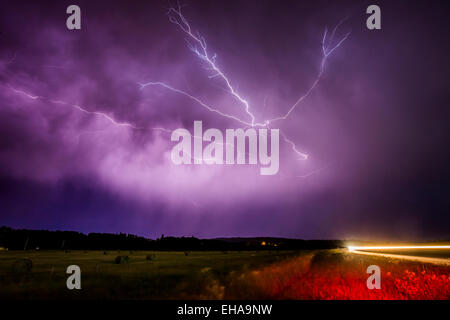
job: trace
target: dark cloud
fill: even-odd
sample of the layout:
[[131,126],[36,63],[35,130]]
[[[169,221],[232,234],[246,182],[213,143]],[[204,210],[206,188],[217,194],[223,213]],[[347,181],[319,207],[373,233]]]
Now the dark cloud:
[[248,120],[242,105],[223,90],[223,82],[209,78],[205,64],[188,49],[184,34],[166,18],[168,3],[163,1],[79,2],[82,12],[82,31],[69,31],[65,27],[67,1],[2,1],[0,5],[0,187],[1,223],[17,227],[67,229],[86,231],[131,232],[153,236],[163,233],[209,237],[270,235],[312,238],[342,237],[424,239],[449,237],[449,157],[448,40],[447,4],[443,1],[379,2],[382,12],[382,31],[369,31],[365,26],[365,3],[357,1],[320,2],[282,1],[194,1],[182,9],[194,28],[204,36],[212,53],[217,53],[217,61],[242,96],[246,97],[258,121],[283,114],[311,85],[319,72],[323,31],[347,17],[336,35],[337,40],[351,30],[351,36],[329,58],[319,84],[287,120],[275,124],[310,158],[299,162],[289,144],[281,142],[280,171],[276,176],[260,176],[257,168],[251,166],[177,167],[170,162],[171,137],[158,129],[192,128],[193,120],[202,120],[205,128],[238,128],[240,124],[207,111],[188,98],[160,87],[140,89],[139,82],[161,81],[194,94],[219,109]]

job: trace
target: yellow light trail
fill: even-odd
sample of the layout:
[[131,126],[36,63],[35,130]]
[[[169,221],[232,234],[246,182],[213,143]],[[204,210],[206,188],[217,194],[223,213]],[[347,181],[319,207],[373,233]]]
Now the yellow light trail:
[[369,251],[372,250],[387,250],[391,252],[396,250],[423,249],[427,249],[436,250],[443,249],[450,250],[450,245],[423,245],[421,246],[417,245],[415,246],[347,246],[348,250],[352,253],[373,256],[378,256],[388,258],[392,258],[396,259],[405,260],[418,261],[424,263],[430,263],[448,266],[450,266],[450,258],[439,258],[418,256],[388,253]]
[[349,251],[352,252],[359,250],[393,250],[414,249],[450,249],[450,245],[434,246],[424,245],[426,246],[348,246]]

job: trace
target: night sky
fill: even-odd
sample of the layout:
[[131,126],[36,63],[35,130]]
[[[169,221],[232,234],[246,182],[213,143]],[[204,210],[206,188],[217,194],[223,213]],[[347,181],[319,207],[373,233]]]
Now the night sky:
[[[132,233],[154,238],[162,234],[204,237],[275,236],[311,239],[436,240],[450,238],[450,173],[449,44],[448,1],[255,1],[184,1],[182,12],[194,31],[204,37],[211,55],[217,54],[216,62],[239,94],[247,100],[257,121],[273,118],[285,113],[312,86],[320,71],[324,30],[328,28],[328,41],[334,26],[343,20],[330,44],[334,45],[348,33],[348,38],[327,58],[323,72],[317,84],[286,120],[274,122],[270,127],[280,129],[308,159],[300,160],[290,144],[280,139],[280,171],[274,176],[261,176],[256,165],[174,165],[170,158],[171,148],[170,133],[155,128],[192,130],[194,120],[202,120],[204,128],[242,128],[243,124],[209,111],[184,95],[160,86],[140,87],[139,83],[160,81],[195,96],[221,111],[249,121],[243,105],[229,93],[223,80],[212,75],[206,63],[190,50],[188,36],[166,16],[171,3],[164,1],[0,1],[0,224],[16,228]],[[381,6],[382,30],[366,29],[366,8],[370,3]],[[66,9],[71,3],[81,6],[82,30],[67,30]]]

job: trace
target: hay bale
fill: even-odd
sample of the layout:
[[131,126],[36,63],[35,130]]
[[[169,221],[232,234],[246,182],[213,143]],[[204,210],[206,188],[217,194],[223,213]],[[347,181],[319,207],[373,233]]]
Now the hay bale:
[[125,264],[129,263],[129,257],[127,256],[117,256],[115,259],[115,263],[118,264]]
[[14,262],[11,269],[12,273],[18,275],[23,275],[31,273],[32,267],[32,260],[30,259],[18,259],[14,261]]
[[156,259],[156,255],[154,254],[149,254],[151,255],[147,255],[146,258],[147,261],[155,261]]

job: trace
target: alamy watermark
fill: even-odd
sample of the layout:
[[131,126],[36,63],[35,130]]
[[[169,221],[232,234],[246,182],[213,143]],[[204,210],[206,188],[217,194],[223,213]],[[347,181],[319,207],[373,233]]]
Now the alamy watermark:
[[366,282],[367,288],[371,290],[376,289],[381,289],[381,270],[379,266],[375,265],[371,265],[367,267],[366,272],[366,273],[371,274],[368,278]]
[[[171,152],[171,159],[173,163],[177,165],[186,164],[188,165],[193,164],[199,165],[204,163],[210,165],[214,164],[221,165],[232,165],[236,164],[241,165],[247,164],[254,165],[261,164],[260,175],[275,175],[279,169],[279,129],[253,128],[241,129],[225,129],[225,139],[221,130],[213,128],[208,129],[203,133],[202,121],[194,121],[194,132],[192,135],[187,129],[181,128],[172,131],[171,140],[178,142],[173,148]],[[204,141],[208,144],[203,148]],[[248,153],[246,152],[247,148],[247,140],[248,142]],[[270,141],[268,143],[269,137],[270,130]],[[270,154],[269,151],[269,144],[270,142]]]

